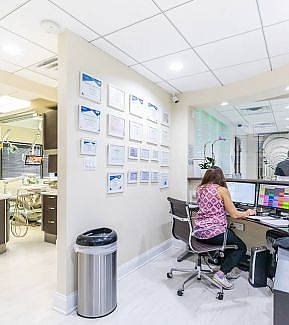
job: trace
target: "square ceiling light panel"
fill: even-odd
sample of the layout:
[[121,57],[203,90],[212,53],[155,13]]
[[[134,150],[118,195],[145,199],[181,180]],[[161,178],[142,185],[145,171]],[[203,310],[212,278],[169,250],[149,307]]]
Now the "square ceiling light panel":
[[0,99],[0,114],[8,113],[11,112],[19,110],[26,109],[30,107],[31,103],[30,101],[20,99],[8,96],[1,96]]
[[93,30],[98,34],[105,35],[131,25],[160,13],[160,11],[152,1],[142,0],[133,1],[129,0],[110,0],[102,1],[88,0],[82,1],[60,0],[49,0],[58,6]]

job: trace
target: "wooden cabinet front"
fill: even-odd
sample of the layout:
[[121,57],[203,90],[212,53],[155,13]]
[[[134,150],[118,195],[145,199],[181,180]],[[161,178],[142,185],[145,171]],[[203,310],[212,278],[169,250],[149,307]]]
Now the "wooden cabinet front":
[[44,150],[57,149],[57,110],[53,111],[52,111],[44,113],[44,124],[43,128],[44,136]]
[[43,195],[42,210],[43,208],[43,231],[46,233],[50,234],[57,235],[57,196],[55,195]]

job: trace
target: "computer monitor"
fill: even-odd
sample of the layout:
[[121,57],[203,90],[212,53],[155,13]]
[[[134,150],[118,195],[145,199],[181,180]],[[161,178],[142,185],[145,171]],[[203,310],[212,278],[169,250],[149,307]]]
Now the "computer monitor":
[[26,155],[25,158],[25,165],[35,166],[42,165],[43,156],[38,155],[34,155],[30,154],[32,155]]
[[245,182],[231,181],[227,181],[227,186],[229,191],[231,195],[232,200],[237,207],[246,206],[251,207],[255,206],[256,202],[256,192],[257,184],[252,182]]
[[280,209],[289,210],[289,186],[285,185],[273,184],[266,184],[260,183],[259,185],[258,200],[258,206]]

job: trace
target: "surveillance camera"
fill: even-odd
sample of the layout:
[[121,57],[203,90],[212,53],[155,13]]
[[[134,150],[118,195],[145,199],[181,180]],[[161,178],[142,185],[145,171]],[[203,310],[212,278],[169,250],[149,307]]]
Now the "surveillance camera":
[[238,127],[242,127],[242,124],[237,124]]
[[174,104],[175,102],[175,104],[179,102],[181,100],[179,98],[176,94],[172,96],[172,100]]

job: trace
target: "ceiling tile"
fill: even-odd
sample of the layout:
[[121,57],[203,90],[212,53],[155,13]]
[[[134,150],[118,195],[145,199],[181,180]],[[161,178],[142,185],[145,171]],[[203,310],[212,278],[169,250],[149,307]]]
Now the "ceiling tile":
[[27,69],[23,69],[15,73],[15,74],[28,79],[39,83],[42,84],[53,87],[57,87],[57,81],[55,80],[40,74],[34,72]]
[[165,81],[157,83],[157,85],[165,90],[169,93],[172,94],[178,93],[181,92],[177,89],[173,87],[169,84],[166,82]]
[[0,70],[2,70],[12,73],[20,69],[21,69],[21,67],[16,65],[3,60],[0,60]]
[[223,83],[225,85],[236,82],[242,80],[247,79],[266,72],[270,72],[270,69],[269,60],[265,60],[255,61],[253,62],[231,66],[223,69],[215,70],[214,71],[215,73],[218,77]]
[[155,83],[162,81],[163,80],[156,75],[141,65],[139,64],[140,65],[136,65],[129,67],[131,68],[151,81]]
[[112,45],[104,39],[100,38],[92,42],[93,45],[110,55],[117,59],[123,63],[127,65],[131,65],[136,63],[138,61],[135,61],[135,60],[124,53],[119,49],[116,47]]
[[189,1],[179,0],[155,0],[155,1],[159,6],[162,10],[166,10],[188,2]]
[[106,37],[110,41],[140,62],[152,59],[177,52],[188,48],[187,44],[176,31],[163,16],[160,15],[149,19],[125,29],[119,31]]
[[22,5],[27,2],[29,1],[25,0],[15,0],[3,1],[3,0],[1,1],[0,12],[0,19],[10,13],[14,10]]
[[[196,74],[203,72],[208,71],[208,69],[199,58],[192,49],[191,49],[163,57],[150,61],[143,63],[144,66],[155,72],[159,75],[166,80],[179,78],[185,76]],[[173,71],[169,69],[170,65],[176,63],[181,63],[184,68],[178,71]]]
[[[255,29],[261,27],[255,0],[244,0],[240,1],[222,0],[215,1],[209,0],[195,0],[187,4],[168,11],[166,14],[190,43],[193,47],[210,42]],[[247,17],[244,19],[239,17]]]
[[276,1],[268,0],[260,0],[262,1],[258,1],[259,6],[263,23],[265,26],[268,25],[277,23],[284,20],[289,19],[289,9],[288,0],[280,0]]
[[19,9],[12,15],[8,16],[0,22],[0,26],[4,27],[9,30],[38,44],[52,51],[57,52],[57,34],[47,33],[41,26],[41,20],[51,20],[59,24],[60,28],[59,33],[67,29],[68,29],[79,35],[83,38],[89,41],[96,39],[98,35],[58,8],[46,0],[33,0]]
[[93,0],[85,0],[85,5],[83,5],[83,1],[59,0],[50,0],[50,2],[55,3],[73,16],[87,25],[96,32],[102,35],[107,34],[140,21],[144,19],[160,13],[160,10],[154,4],[152,1],[142,0],[135,1],[127,0],[108,0],[100,2]]
[[212,69],[224,68],[225,67],[253,61],[260,60],[267,58],[265,43],[261,31],[255,31],[213,43],[196,48],[196,50],[203,59],[209,66]]
[[[1,41],[0,56],[0,60],[4,60],[10,62],[13,60],[13,63],[23,67],[31,65],[42,60],[49,57],[55,53],[53,53],[22,38],[14,34],[0,28],[0,37]],[[3,51],[3,45],[15,45],[23,52],[19,55],[15,56],[10,55]]]
[[271,57],[271,62],[273,70],[274,69],[276,69],[284,65],[289,64],[289,54],[283,54],[285,55],[280,55]]
[[209,72],[204,72],[206,73],[202,73],[195,75],[172,80],[169,81],[173,86],[177,88],[182,92],[195,91],[207,88],[220,87],[220,85],[216,78]]
[[284,41],[284,36],[289,34],[289,21],[287,21],[282,23],[268,27],[264,28],[265,35],[268,47],[268,49],[270,56],[276,56],[282,54],[288,54],[289,52],[289,43],[286,41]]

